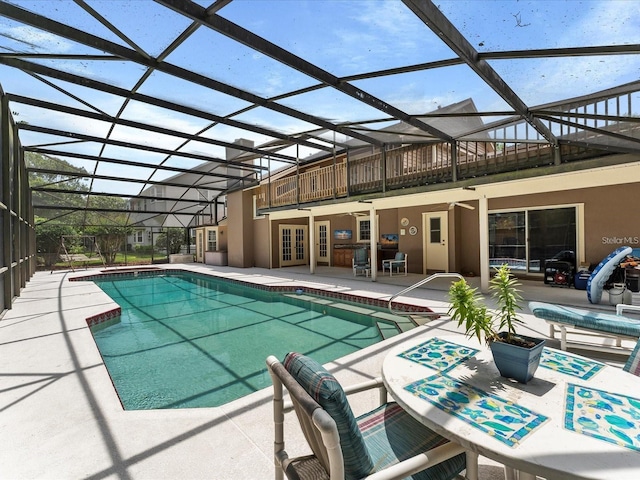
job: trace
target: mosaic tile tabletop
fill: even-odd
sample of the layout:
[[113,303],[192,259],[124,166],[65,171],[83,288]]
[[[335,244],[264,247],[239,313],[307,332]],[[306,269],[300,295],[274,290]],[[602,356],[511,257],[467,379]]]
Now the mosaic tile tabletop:
[[528,435],[547,420],[547,417],[477,388],[445,375],[433,375],[433,376],[414,382],[404,388],[411,393],[429,402],[438,408],[460,419],[511,447],[517,446]]
[[441,372],[446,372],[454,368],[459,364],[479,352],[479,350],[468,347],[434,337],[426,341],[399,354],[398,356],[412,361]]
[[600,362],[588,359],[583,357],[575,356],[566,352],[552,349],[544,348],[541,357],[539,366],[560,372],[564,374],[587,380],[604,368],[606,365]]
[[565,417],[565,428],[579,433],[635,450],[640,452],[640,399],[569,383],[566,392]]

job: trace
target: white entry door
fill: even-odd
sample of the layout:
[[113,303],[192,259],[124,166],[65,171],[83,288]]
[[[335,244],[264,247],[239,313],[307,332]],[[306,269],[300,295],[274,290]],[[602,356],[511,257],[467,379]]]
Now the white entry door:
[[329,236],[330,228],[330,221],[315,221],[315,253],[316,263],[320,262],[330,264],[330,234]]
[[448,254],[448,211],[432,212],[423,214],[424,250],[425,254],[424,261],[425,273],[434,271],[447,272],[449,263]]
[[307,237],[308,225],[279,225],[280,267],[299,265],[304,265],[308,263],[307,256]]

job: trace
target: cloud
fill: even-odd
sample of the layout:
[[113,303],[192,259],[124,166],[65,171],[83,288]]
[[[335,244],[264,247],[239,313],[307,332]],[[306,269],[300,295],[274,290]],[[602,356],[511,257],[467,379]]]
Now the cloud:
[[[494,62],[496,68],[519,95],[530,105],[535,105],[591,93],[617,85],[638,79],[640,75],[640,62],[637,55],[609,55],[605,56],[595,56],[518,60]],[[563,5],[567,10],[562,11],[562,20],[553,21],[549,26],[540,25],[536,34],[540,37],[540,47],[563,48],[593,46],[635,44],[640,43],[640,18],[637,14],[637,2],[606,0],[607,1],[554,3],[550,5]],[[628,8],[632,2],[634,8]],[[572,8],[579,4],[581,8]]]
[[340,11],[342,18],[335,21],[331,30],[325,32],[322,47],[323,63],[340,75],[345,75],[427,61],[424,54],[428,51],[430,57],[441,51],[446,51],[429,30],[415,15],[400,2],[393,0],[364,0],[341,4],[344,9]]
[[609,45],[634,44],[640,43],[640,18],[637,11],[638,6],[637,2],[614,0],[592,2],[588,8],[584,8],[581,12],[577,10],[573,12],[572,22],[567,23],[567,28],[559,32],[558,43],[564,45],[609,44]]
[[0,35],[1,35],[14,41],[20,45],[27,46],[31,52],[44,53],[65,53],[71,50],[73,45],[72,43],[58,36],[26,25],[14,26],[0,24]]

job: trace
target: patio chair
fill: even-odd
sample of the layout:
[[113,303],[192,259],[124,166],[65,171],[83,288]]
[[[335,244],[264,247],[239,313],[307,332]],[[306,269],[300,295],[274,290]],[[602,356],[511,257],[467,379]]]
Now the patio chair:
[[366,248],[355,249],[353,254],[352,264],[354,276],[356,276],[360,274],[364,274],[365,276],[369,276],[371,270],[370,261],[368,256],[368,252]]
[[640,341],[639,339],[635,347],[624,365],[623,370],[633,374],[633,375],[640,376]]
[[396,268],[396,272],[399,273],[401,268],[403,269],[405,277],[407,274],[407,254],[398,251],[395,255],[394,259],[384,260],[382,262],[382,266],[383,276],[386,269],[390,270],[389,271],[391,277],[392,276],[394,267]]
[[[466,459],[463,447],[438,435],[411,417],[395,402],[386,403],[387,392],[379,378],[343,390],[333,375],[313,359],[297,353],[288,353],[282,363],[274,356],[268,356],[267,365],[272,378],[274,391],[274,408],[276,480],[282,480],[284,474],[289,479],[322,479],[333,480],[374,478],[382,480],[403,479],[436,480],[455,478],[468,464],[476,467],[467,469],[477,478],[477,454],[468,453]],[[284,413],[295,410],[304,436],[313,454],[290,459],[285,449],[284,432]],[[347,399],[348,394],[361,392],[375,388],[379,389],[381,406],[355,419]],[[289,393],[290,401],[285,403],[283,399],[283,385]]]

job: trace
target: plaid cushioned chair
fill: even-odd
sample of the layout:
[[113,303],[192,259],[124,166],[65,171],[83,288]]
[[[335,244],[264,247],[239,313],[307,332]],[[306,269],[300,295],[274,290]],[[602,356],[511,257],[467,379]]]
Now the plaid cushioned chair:
[[[456,477],[467,465],[463,448],[441,437],[411,417],[396,402],[386,403],[386,392],[380,378],[343,390],[333,375],[313,359],[297,353],[289,353],[281,364],[273,355],[266,360],[274,385],[274,410],[276,479],[281,480],[284,472],[288,479],[316,479],[339,480],[371,479],[388,480],[396,479],[443,480]],[[313,454],[305,457],[289,458],[284,443],[284,413],[292,410],[296,411],[302,430]],[[382,405],[370,412],[355,418],[347,400],[346,394],[360,392],[378,387]],[[477,478],[477,455],[468,452],[468,478]],[[283,385],[289,393],[292,403],[283,401]]]

